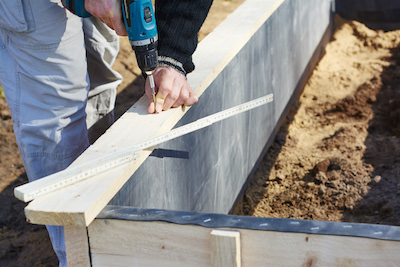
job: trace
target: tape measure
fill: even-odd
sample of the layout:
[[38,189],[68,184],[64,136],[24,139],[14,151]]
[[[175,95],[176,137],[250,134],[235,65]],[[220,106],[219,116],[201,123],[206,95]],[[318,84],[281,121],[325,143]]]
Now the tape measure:
[[244,112],[255,108],[273,101],[273,94],[268,95],[208,116],[172,130],[164,134],[155,137],[135,145],[121,149],[107,156],[91,161],[85,163],[78,166],[70,167],[64,170],[42,178],[33,182],[25,184],[14,189],[14,195],[19,199],[25,202],[30,201],[38,197],[87,179],[103,172],[128,163],[140,156],[142,150],[150,148],[162,143],[206,127],[214,123]]

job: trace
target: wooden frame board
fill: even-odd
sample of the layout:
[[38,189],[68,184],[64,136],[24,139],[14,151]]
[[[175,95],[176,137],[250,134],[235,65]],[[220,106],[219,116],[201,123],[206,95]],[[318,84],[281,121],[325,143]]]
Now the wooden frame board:
[[379,225],[299,220],[274,218],[262,218],[191,212],[181,212],[138,209],[130,207],[108,206],[88,227],[66,226],[65,231],[68,266],[75,266],[237,266],[397,266],[400,261],[400,227]]
[[[90,246],[91,266],[397,266],[400,261],[400,227],[376,225],[269,218],[262,218],[190,212],[178,212],[159,210],[146,210],[127,207],[109,206],[89,226],[87,239]],[[77,266],[72,258],[69,264],[73,266]]]
[[[212,264],[212,229],[194,225],[181,225],[162,222],[136,222],[120,220],[106,220],[96,219],[89,227],[89,236],[91,248],[92,266],[217,266]],[[299,233],[264,231],[246,229],[224,228],[240,233],[241,259],[241,266],[392,266],[396,266],[400,261],[400,242],[356,237],[350,237],[323,235],[314,235]]]

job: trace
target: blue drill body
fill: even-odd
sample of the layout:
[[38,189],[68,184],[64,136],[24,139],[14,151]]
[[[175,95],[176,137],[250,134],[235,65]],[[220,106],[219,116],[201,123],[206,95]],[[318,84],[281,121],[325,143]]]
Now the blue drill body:
[[[148,75],[151,75],[157,66],[157,54],[158,36],[155,17],[151,0],[121,0],[123,19],[126,27],[129,40],[132,47],[135,52],[139,68]],[[62,0],[63,5],[73,13],[81,17],[89,17],[92,15],[86,11],[84,6],[85,2],[84,0]]]
[[128,33],[129,39],[132,41],[136,41],[149,39],[157,36],[157,31],[153,8],[151,0],[121,0],[124,20]]
[[151,72],[154,71],[157,66],[157,54],[158,36],[155,17],[151,0],[121,0],[123,16],[124,20],[131,46],[135,51],[138,64],[141,70],[145,72],[147,75],[151,75]]
[[80,17],[86,18],[92,16],[91,14],[87,12],[84,6],[84,0],[62,0],[62,2],[63,6],[69,10],[74,14]]

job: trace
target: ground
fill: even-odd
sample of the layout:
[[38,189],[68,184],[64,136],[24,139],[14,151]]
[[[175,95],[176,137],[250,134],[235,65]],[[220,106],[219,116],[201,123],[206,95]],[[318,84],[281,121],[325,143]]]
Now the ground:
[[[338,19],[336,23],[336,33],[326,48],[326,53],[312,74],[302,94],[289,113],[274,142],[257,169],[235,213],[254,216],[340,221],[348,221],[400,225],[400,47],[400,31],[388,32],[373,31],[356,22],[348,22]],[[26,224],[23,209],[27,205],[13,197],[13,188],[27,181],[22,162],[17,150],[9,111],[4,99],[0,97],[0,203],[0,266],[56,266],[57,262],[44,226]],[[124,81],[118,89],[119,93],[116,108],[117,117],[130,107],[143,93],[143,83],[127,40],[123,39],[121,43],[121,52],[114,66],[124,77]],[[242,0],[216,0],[200,35],[201,39],[235,8]]]
[[271,217],[400,225],[400,45],[400,31],[387,32],[370,30],[360,23],[345,21],[336,17],[336,31],[331,42],[326,46],[325,54],[314,70],[302,94],[287,116],[274,142],[264,157],[235,212],[237,214],[266,217]]

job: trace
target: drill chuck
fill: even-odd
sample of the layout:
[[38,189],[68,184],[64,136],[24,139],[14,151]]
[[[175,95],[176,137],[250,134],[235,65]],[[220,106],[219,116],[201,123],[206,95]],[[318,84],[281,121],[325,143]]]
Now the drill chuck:
[[136,57],[139,68],[144,72],[151,71],[155,70],[158,64],[158,59],[157,61],[158,54],[157,50],[158,42],[158,36],[156,35],[155,37],[147,40],[139,41],[131,41],[132,48],[135,52]]

